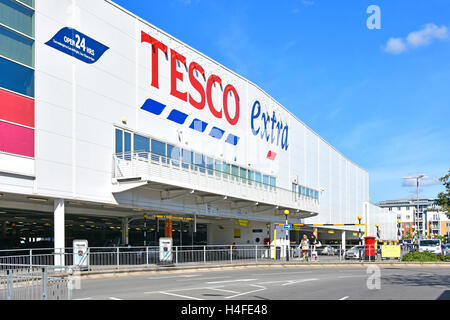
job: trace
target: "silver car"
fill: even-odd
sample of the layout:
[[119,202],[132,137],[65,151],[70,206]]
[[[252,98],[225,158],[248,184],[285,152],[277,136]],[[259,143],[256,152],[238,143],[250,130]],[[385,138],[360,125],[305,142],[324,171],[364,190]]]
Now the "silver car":
[[353,259],[362,259],[363,257],[364,251],[364,247],[363,245],[359,245],[353,247],[347,251],[345,252],[344,257],[346,260]]

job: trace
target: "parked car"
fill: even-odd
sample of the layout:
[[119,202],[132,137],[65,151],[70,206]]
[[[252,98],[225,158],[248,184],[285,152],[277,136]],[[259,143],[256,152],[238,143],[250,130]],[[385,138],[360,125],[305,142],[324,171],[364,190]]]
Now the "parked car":
[[333,247],[329,245],[325,245],[323,249],[320,252],[319,250],[319,254],[324,255],[335,255],[339,254],[339,252],[337,248],[333,248]]
[[345,252],[344,257],[345,260],[356,259],[362,259],[363,257],[364,251],[364,247],[363,245],[353,246],[352,248]]
[[419,252],[429,252],[437,254],[442,254],[441,241],[442,240],[436,239],[423,239],[419,241]]
[[450,254],[449,250],[450,252],[450,243],[446,243],[448,244],[443,244],[442,247],[442,255],[445,256],[449,255]]

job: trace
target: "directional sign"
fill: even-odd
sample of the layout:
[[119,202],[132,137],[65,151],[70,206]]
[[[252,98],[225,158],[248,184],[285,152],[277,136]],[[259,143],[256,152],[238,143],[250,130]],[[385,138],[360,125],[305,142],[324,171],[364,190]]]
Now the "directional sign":
[[292,230],[292,225],[290,224],[285,224],[284,226],[284,230]]

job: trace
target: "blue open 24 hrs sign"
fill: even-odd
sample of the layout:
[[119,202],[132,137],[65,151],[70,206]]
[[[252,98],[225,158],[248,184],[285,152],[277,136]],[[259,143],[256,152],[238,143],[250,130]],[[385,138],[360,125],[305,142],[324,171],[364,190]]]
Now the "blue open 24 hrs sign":
[[48,45],[56,49],[88,64],[92,64],[99,60],[101,57],[109,48],[101,43],[72,28],[66,27],[58,31],[55,36],[46,43]]

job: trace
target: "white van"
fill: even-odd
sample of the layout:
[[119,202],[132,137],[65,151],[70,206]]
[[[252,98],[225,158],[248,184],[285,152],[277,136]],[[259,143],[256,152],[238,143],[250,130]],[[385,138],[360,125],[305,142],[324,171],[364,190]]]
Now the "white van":
[[437,254],[442,254],[441,241],[442,240],[436,239],[432,239],[434,240],[428,239],[424,239],[419,241],[419,246],[418,251],[421,252],[429,252]]

